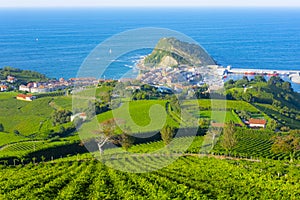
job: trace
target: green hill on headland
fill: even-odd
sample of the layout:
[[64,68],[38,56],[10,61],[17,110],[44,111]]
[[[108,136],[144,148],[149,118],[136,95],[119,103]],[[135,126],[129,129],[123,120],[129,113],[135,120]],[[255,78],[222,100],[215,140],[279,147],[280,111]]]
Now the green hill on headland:
[[165,67],[171,66],[176,67],[180,65],[198,66],[215,65],[217,64],[212,57],[201,47],[199,45],[181,41],[175,38],[161,38],[155,48],[151,54],[145,58],[144,63],[145,66],[150,67],[158,66]]

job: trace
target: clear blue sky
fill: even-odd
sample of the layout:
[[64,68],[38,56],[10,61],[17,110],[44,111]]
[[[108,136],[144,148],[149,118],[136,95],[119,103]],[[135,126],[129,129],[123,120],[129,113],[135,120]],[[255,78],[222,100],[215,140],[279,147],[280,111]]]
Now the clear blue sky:
[[153,6],[159,7],[172,6],[177,7],[186,6],[190,7],[203,6],[230,6],[241,7],[239,6],[251,7],[255,6],[262,7],[300,7],[300,0],[0,0],[0,7],[84,7],[102,7],[106,6],[113,7],[123,7],[146,6]]

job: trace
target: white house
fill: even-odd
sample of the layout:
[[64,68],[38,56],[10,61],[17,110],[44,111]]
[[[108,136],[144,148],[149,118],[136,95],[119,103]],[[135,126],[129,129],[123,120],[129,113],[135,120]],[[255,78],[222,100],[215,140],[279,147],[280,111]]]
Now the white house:
[[249,127],[254,128],[265,128],[267,123],[267,121],[263,119],[257,119],[251,118],[249,121]]

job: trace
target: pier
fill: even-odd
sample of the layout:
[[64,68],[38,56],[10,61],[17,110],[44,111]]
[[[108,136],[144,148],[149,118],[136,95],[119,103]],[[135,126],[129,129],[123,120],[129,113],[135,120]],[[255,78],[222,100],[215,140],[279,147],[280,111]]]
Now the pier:
[[233,68],[230,66],[226,67],[228,68],[224,68],[221,70],[221,74],[222,72],[224,77],[225,77],[230,74],[237,74],[249,76],[253,75],[272,76],[285,76],[289,77],[290,80],[295,83],[299,83],[300,85],[300,70],[278,70],[260,69],[249,69]]

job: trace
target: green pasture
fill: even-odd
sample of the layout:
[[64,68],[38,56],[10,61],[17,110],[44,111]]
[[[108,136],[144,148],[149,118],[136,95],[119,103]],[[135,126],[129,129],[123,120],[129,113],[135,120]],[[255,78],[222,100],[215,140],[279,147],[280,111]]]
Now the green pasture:
[[31,102],[27,102],[14,99],[2,99],[0,109],[1,116],[0,117],[0,123],[2,123],[4,127],[5,132],[13,133],[16,129],[23,135],[28,135],[39,132],[47,130],[52,127],[51,120],[51,115],[54,109],[49,106],[50,98],[41,98]]
[[200,111],[199,117],[201,118],[210,119],[215,122],[220,123],[226,123],[232,121],[235,123],[241,123],[241,120],[238,116],[233,114],[233,112],[229,111]]
[[63,96],[61,97],[57,97],[53,98],[52,102],[54,107],[56,107],[58,109],[63,109],[70,110],[71,112],[72,108],[72,97],[70,96]]
[[99,129],[98,124],[113,118],[118,120],[120,128],[125,125],[130,128],[131,132],[135,133],[152,131],[156,130],[160,130],[164,125],[168,124],[175,127],[178,127],[178,123],[171,118],[167,113],[166,109],[166,105],[167,101],[163,100],[143,100],[139,101],[135,101],[127,102],[123,103],[120,107],[114,110],[110,111],[97,115],[97,118],[82,125],[80,133],[85,135],[89,135],[89,133]]
[[259,112],[259,110],[249,103],[245,102],[246,101],[227,100],[223,100],[211,99],[213,100],[207,99],[202,99],[200,100],[194,100],[184,101],[182,105],[182,106],[184,109],[193,111],[194,110],[212,110],[210,109],[217,110],[225,110],[223,109],[232,110],[243,110],[248,112],[255,113]]
[[18,93],[14,92],[0,92],[0,100],[7,99],[11,99],[15,97],[15,95],[16,97]]

